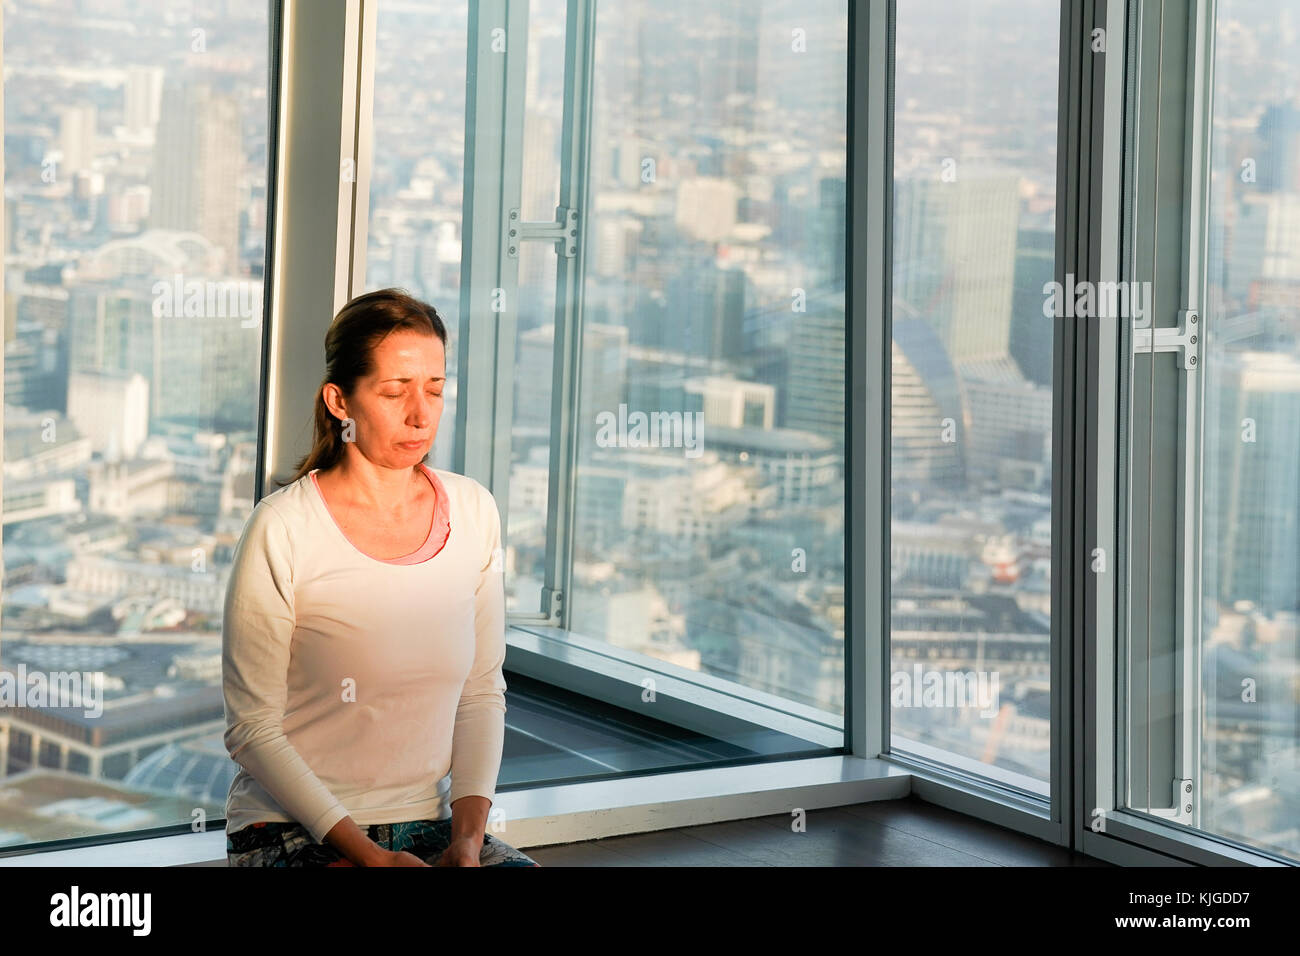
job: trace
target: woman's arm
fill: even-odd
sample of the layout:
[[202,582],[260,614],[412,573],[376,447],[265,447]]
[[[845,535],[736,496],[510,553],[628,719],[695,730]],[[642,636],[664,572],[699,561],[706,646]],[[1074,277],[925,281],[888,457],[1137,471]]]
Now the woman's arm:
[[[390,864],[388,859],[394,855],[390,851],[386,851],[367,836],[365,832],[356,824],[350,816],[346,816],[333,826],[322,842],[326,842],[357,867],[370,867]],[[418,858],[411,857],[419,863]]]
[[491,802],[488,798],[478,795],[463,796],[452,805],[453,814],[450,844],[437,861],[439,866],[478,866],[483,844]]
[[[223,688],[226,722],[224,741],[229,753],[291,817],[303,825],[318,843],[344,819],[375,850],[381,849],[353,824],[344,805],[325,787],[283,732],[291,638],[295,625],[293,568],[291,542],[284,521],[271,505],[260,503],[253,511],[237,546],[225,598],[223,618]],[[350,858],[357,862],[370,851],[344,836]]]
[[454,858],[453,848],[471,849],[475,863],[481,848],[501,762],[505,724],[505,683],[502,671],[506,653],[504,580],[499,511],[489,490],[477,483],[479,524],[484,546],[475,594],[475,659],[461,693],[454,726],[449,802],[452,808],[452,846],[447,855]]

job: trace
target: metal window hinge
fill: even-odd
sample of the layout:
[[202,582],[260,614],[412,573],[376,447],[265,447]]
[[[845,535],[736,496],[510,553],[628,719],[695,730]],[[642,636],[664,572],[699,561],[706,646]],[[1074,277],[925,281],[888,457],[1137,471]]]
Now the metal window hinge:
[[523,222],[518,208],[508,209],[503,238],[508,255],[517,259],[520,243],[527,241],[549,241],[557,244],[557,254],[571,259],[577,255],[579,216],[577,208],[557,207],[555,222]]
[[561,590],[544,587],[541,590],[541,609],[543,613],[548,614],[555,623],[559,621],[563,603],[563,595]]
[[[1198,312],[1194,310],[1184,310],[1179,313],[1181,325],[1177,328],[1162,327],[1155,329],[1155,352],[1181,352],[1181,361],[1183,368],[1190,370],[1199,368],[1201,329]],[[1146,353],[1152,351],[1152,328],[1133,329],[1133,346],[1135,354]]]
[[1173,784],[1173,808],[1150,808],[1149,814],[1172,820],[1179,823],[1190,824],[1193,818],[1194,800],[1194,785],[1190,779],[1174,779]]

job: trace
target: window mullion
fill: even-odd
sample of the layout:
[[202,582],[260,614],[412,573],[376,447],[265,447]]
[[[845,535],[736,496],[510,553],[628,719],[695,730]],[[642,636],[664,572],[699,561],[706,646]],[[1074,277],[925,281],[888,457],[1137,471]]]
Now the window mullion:
[[1141,38],[1146,38],[1138,80],[1138,134],[1145,138],[1141,153],[1150,160],[1139,167],[1133,199],[1137,231],[1131,277],[1150,276],[1149,321],[1134,325],[1132,338],[1134,437],[1131,499],[1137,519],[1130,530],[1133,546],[1129,580],[1129,659],[1124,677],[1129,713],[1125,788],[1130,808],[1185,824],[1194,824],[1199,815],[1200,691],[1200,470],[1204,324],[1202,320],[1208,181],[1208,101],[1213,38],[1213,4],[1201,1],[1189,7],[1169,4],[1143,8]]
[[546,555],[541,609],[552,624],[568,628],[573,558],[576,470],[580,432],[580,384],[582,349],[582,297],[590,215],[590,164],[593,102],[593,71],[596,0],[569,0],[566,23],[565,79],[559,198],[556,221],[563,231],[557,245],[554,352]]
[[271,307],[263,379],[268,389],[264,451],[260,458],[259,489],[274,490],[268,479],[289,474],[303,453],[301,423],[310,422],[321,375],[315,351],[289,348],[286,343],[322,341],[332,316],[346,303],[357,284],[356,237],[355,208],[359,169],[358,159],[368,156],[368,148],[360,151],[358,116],[364,105],[359,99],[369,88],[357,82],[362,37],[373,43],[373,28],[365,35],[361,0],[339,0],[325,5],[288,0],[283,5],[281,97],[273,182],[275,188],[268,296]]
[[485,484],[496,498],[504,534],[507,529],[517,310],[518,258],[507,254],[506,241],[508,210],[520,207],[527,42],[528,5],[497,0],[472,0],[469,7],[460,317],[457,370],[457,418],[452,468]]
[[[1119,316],[1088,321],[1077,337],[1076,372],[1082,381],[1081,398],[1072,418],[1075,431],[1061,440],[1082,443],[1074,494],[1081,498],[1082,522],[1077,536],[1061,541],[1071,560],[1061,560],[1062,591],[1078,596],[1062,620],[1064,673],[1078,673],[1077,680],[1062,680],[1062,691],[1072,697],[1059,713],[1076,723],[1059,736],[1062,765],[1076,775],[1069,802],[1075,848],[1086,848],[1100,816],[1120,805],[1114,771],[1116,765],[1116,581],[1122,574],[1126,559],[1116,538],[1121,502],[1116,479],[1125,466],[1115,408],[1120,407],[1122,369],[1115,343],[1127,341]],[[1084,277],[1115,283],[1121,276],[1125,72],[1130,50],[1126,27],[1125,0],[1098,0],[1068,39],[1072,54],[1085,59],[1081,73],[1094,88],[1093,111],[1079,118],[1077,152],[1087,155],[1088,203],[1064,229],[1078,248],[1059,256],[1058,282],[1075,262]],[[1105,39],[1105,51],[1099,56],[1093,49],[1097,29]],[[1104,573],[1092,570],[1098,555],[1107,561]],[[1063,176],[1063,189],[1072,189]]]
[[1200,826],[1204,798],[1201,788],[1202,718],[1201,711],[1202,589],[1201,585],[1203,436],[1205,389],[1204,358],[1208,351],[1198,346],[1205,341],[1211,147],[1215,0],[1198,0],[1189,29],[1189,89],[1187,98],[1186,149],[1188,175],[1185,183],[1184,276],[1185,308],[1182,313],[1191,367],[1183,374],[1185,422],[1181,475],[1183,511],[1178,552],[1182,561],[1180,606],[1182,613],[1178,663],[1182,689],[1180,757],[1184,780],[1179,814],[1192,826]]
[[860,757],[874,757],[889,750],[890,462],[890,436],[893,155],[893,52],[896,4],[853,2],[851,13],[848,251],[846,333],[849,422],[846,492],[846,579],[860,589],[846,607],[845,747]]

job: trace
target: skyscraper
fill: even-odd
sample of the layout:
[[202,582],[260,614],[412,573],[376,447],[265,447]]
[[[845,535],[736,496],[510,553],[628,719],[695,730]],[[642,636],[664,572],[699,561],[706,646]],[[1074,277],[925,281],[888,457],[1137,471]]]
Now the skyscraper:
[[1300,564],[1295,543],[1300,532],[1300,419],[1300,361],[1293,355],[1268,351],[1220,351],[1207,366],[1205,501],[1216,505],[1207,511],[1204,539],[1215,546],[1205,548],[1205,591],[1216,594],[1224,606],[1247,599],[1268,612],[1300,607]]
[[234,275],[239,273],[239,204],[232,199],[238,194],[238,176],[242,152],[240,118],[236,99],[202,83],[184,83],[170,78],[164,85],[154,155],[150,223],[152,227],[196,231],[221,248],[226,254],[225,271]]
[[1020,200],[1018,175],[983,176],[956,168],[952,182],[939,177],[904,180],[895,184],[894,295],[919,312],[933,327],[953,363],[1002,358],[1009,354]]
[[966,479],[965,438],[971,421],[959,381],[931,323],[923,321],[896,301],[891,360],[891,469],[895,486],[929,486],[954,490],[962,488]]
[[843,454],[845,421],[845,318],[843,290],[821,297],[809,297],[805,312],[795,312],[788,349],[788,375],[786,384],[785,427],[807,431],[827,438],[837,453]]
[[92,105],[75,105],[62,108],[59,112],[59,145],[63,160],[56,169],[57,177],[70,180],[79,170],[90,169],[93,161],[96,131],[96,108]]
[[124,93],[125,101],[125,126],[128,132],[135,135],[153,133],[160,117],[162,87],[164,72],[160,67],[130,66],[127,71]]

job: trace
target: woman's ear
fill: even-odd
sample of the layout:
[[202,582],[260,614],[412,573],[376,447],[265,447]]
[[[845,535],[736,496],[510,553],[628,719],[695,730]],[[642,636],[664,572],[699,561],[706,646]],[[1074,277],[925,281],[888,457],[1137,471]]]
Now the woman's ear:
[[337,385],[327,382],[322,388],[322,395],[327,409],[339,419],[348,418],[342,395]]

